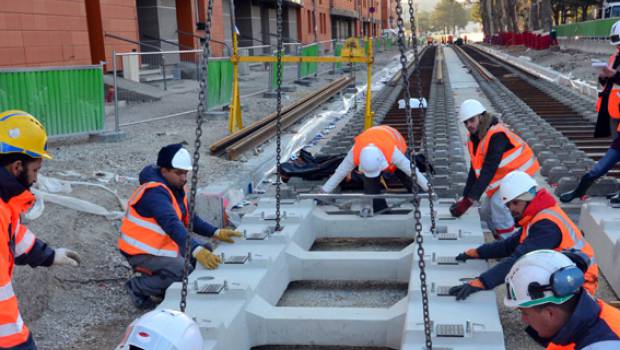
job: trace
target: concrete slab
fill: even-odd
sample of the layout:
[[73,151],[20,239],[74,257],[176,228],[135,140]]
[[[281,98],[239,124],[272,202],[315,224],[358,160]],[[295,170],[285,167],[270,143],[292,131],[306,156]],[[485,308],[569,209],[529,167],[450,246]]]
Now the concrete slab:
[[[282,222],[284,229],[263,240],[240,240],[234,245],[219,245],[215,251],[227,257],[250,255],[250,259],[243,264],[225,264],[216,270],[209,270],[199,267],[190,275],[190,287],[187,312],[197,320],[207,341],[206,349],[249,349],[255,346],[275,344],[286,345],[373,346],[406,349],[421,349],[423,334],[417,255],[414,243],[398,251],[309,251],[317,237],[413,237],[413,214],[379,216],[364,218],[349,214],[328,214],[329,208],[318,207],[310,200],[283,202],[282,211],[287,213]],[[484,241],[479,218],[473,211],[458,219],[449,218],[447,200],[436,202],[438,231],[444,233],[455,232],[458,239],[445,240],[432,236],[428,230],[430,224],[428,204],[424,199],[422,209],[431,315],[434,325],[433,343],[435,347],[504,349],[503,335],[493,292],[478,293],[465,302],[456,302],[453,297],[438,295],[448,287],[476,276],[489,267],[485,261],[471,261],[459,264],[444,264],[459,252]],[[303,280],[326,281],[391,281],[408,283],[408,296],[390,307],[284,307],[277,304],[290,282]],[[273,199],[260,199],[255,211],[244,216],[239,229],[249,233],[267,231],[272,227]],[[180,296],[180,283],[169,287],[166,298],[160,307],[177,307]],[[225,285],[221,292],[213,294],[200,294],[200,287],[208,283]],[[463,329],[463,337],[454,338],[446,336],[445,332]]]
[[603,274],[616,295],[620,295],[620,275],[617,270],[620,265],[620,209],[615,209],[610,207],[605,199],[591,199],[582,205],[580,214],[579,223],[587,239],[590,243],[596,253],[600,270]]

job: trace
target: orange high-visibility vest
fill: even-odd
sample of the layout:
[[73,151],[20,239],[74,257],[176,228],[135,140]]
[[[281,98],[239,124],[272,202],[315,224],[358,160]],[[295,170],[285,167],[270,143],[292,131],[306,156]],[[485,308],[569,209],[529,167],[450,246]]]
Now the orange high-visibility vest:
[[353,148],[354,166],[359,166],[361,152],[363,148],[371,144],[372,144],[381,150],[389,165],[385,170],[392,173],[397,169],[391,162],[392,156],[395,148],[405,155],[407,148],[407,143],[405,139],[395,128],[386,125],[382,125],[369,128],[360,134],[355,138],[355,142]]
[[598,266],[594,252],[590,244],[586,241],[578,227],[572,221],[558,205],[542,210],[532,217],[523,219],[519,223],[522,227],[520,242],[521,243],[525,240],[529,233],[529,228],[538,221],[546,219],[551,221],[558,226],[562,234],[562,239],[560,243],[554,250],[561,252],[568,249],[572,249],[579,250],[590,258],[590,264],[585,274],[585,282],[584,287],[591,295],[595,295],[598,283]]
[[520,170],[525,172],[532,176],[539,170],[540,166],[531,148],[518,136],[501,124],[496,124],[490,128],[484,138],[481,140],[475,153],[473,143],[470,138],[468,144],[468,148],[471,160],[471,165],[475,173],[476,177],[479,177],[487,154],[490,141],[493,135],[500,133],[504,133],[508,139],[513,148],[504,153],[496,173],[487,187],[486,193],[489,198],[499,189],[500,181],[509,173],[516,170]]
[[[608,112],[610,117],[614,119],[620,119],[620,88],[613,86],[609,94],[608,103]],[[616,55],[611,55],[608,62],[608,67],[613,70],[613,65]],[[599,112],[603,98],[602,96],[599,96],[597,100],[596,107],[596,112]],[[619,123],[617,130],[620,131],[620,125]]]
[[[620,335],[620,310],[614,307],[609,305],[602,301],[597,299],[597,303],[598,303],[601,309],[599,315],[599,319],[602,319],[607,325],[615,334]],[[573,343],[565,345],[558,345],[550,342],[546,349],[549,350],[575,350],[575,344]]]
[[[140,200],[147,189],[158,187],[162,187],[168,192],[177,215],[187,228],[188,224],[188,214],[183,215],[180,207],[173,193],[167,186],[162,183],[156,182],[149,182],[140,186],[132,195],[129,200],[127,210],[120,227],[120,235],[117,241],[118,248],[126,254],[131,255],[145,254],[168,257],[179,257],[179,247],[174,241],[159,225],[153,217],[143,217],[135,210],[134,205]],[[184,195],[184,203],[187,211],[187,197]]]
[[19,310],[17,297],[14,293],[12,283],[12,276],[14,268],[14,259],[29,252],[35,243],[36,237],[28,228],[20,223],[20,214],[26,212],[34,202],[34,196],[30,191],[26,191],[7,202],[0,201],[0,229],[3,235],[0,247],[0,348],[10,348],[25,343],[29,337],[29,331],[24,323]]

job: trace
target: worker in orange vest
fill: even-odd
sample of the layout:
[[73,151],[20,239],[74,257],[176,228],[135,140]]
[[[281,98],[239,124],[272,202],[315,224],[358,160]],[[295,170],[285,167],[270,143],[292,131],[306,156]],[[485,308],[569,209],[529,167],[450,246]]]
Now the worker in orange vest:
[[584,269],[588,264],[581,254],[563,253],[551,250],[539,250],[524,255],[513,265],[505,279],[506,291],[504,303],[508,308],[517,308],[521,313],[523,322],[528,325],[526,333],[548,350],[612,350],[620,349],[620,311],[593,296],[584,289]]
[[21,221],[20,216],[28,211],[35,202],[35,197],[29,188],[37,181],[37,175],[42,166],[44,159],[52,159],[47,150],[47,134],[42,124],[30,114],[15,109],[0,113],[0,228],[2,236],[0,247],[0,349],[29,350],[36,350],[35,341],[23,321],[18,306],[18,301],[12,285],[14,265],[30,265],[31,267],[61,265],[78,266],[81,260],[76,252],[63,248],[53,249],[34,235]]
[[[189,220],[188,205],[185,187],[188,173],[192,168],[191,154],[180,144],[172,144],[162,148],[159,152],[156,165],[150,165],[144,168],[140,174],[140,185],[129,199],[126,213],[121,223],[117,246],[137,274],[125,284],[135,306],[140,309],[150,309],[163,299],[166,289],[174,282],[181,281],[185,266],[184,248],[187,239],[191,239],[191,269],[197,261],[209,269],[216,269],[221,262],[220,258],[212,253],[212,247],[207,244],[201,244],[191,238],[188,232]],[[196,215],[193,219],[193,229],[197,234],[229,243],[234,243],[232,238],[242,236],[238,231],[223,228],[218,229]]]
[[[334,173],[322,187],[322,192],[330,193],[357,167],[362,175],[365,194],[379,194],[383,188],[380,177],[383,171],[396,175],[407,188],[412,192],[411,173],[411,163],[407,155],[407,143],[403,136],[395,129],[386,125],[382,125],[369,128],[356,137],[352,148]],[[417,184],[423,192],[428,190],[428,181],[416,167]],[[385,199],[374,199],[373,204],[373,211],[378,212],[388,208]]]
[[[584,196],[591,185],[599,178],[603,176],[620,161],[620,136],[618,132],[620,128],[619,122],[620,118],[620,73],[618,69],[620,66],[620,21],[618,21],[612,26],[609,39],[611,43],[615,48],[615,52],[610,57],[607,66],[600,70],[599,75],[599,82],[602,87],[596,105],[596,110],[598,114],[594,135],[595,138],[605,138],[613,135],[613,140],[604,156],[595,164],[591,170],[582,176],[577,186],[573,190],[562,193],[559,197],[560,201],[564,203],[570,202],[574,199]],[[614,195],[610,195],[610,203],[612,207],[620,207],[620,191]]]
[[588,257],[590,264],[585,272],[585,279],[584,288],[594,295],[598,285],[598,267],[593,249],[583,236],[579,229],[559,206],[553,196],[545,188],[540,188],[534,179],[526,173],[521,171],[514,171],[506,176],[502,181],[498,193],[501,199],[507,206],[520,227],[520,231],[515,232],[512,236],[506,239],[484,244],[477,248],[469,249],[455,257],[459,261],[466,261],[472,259],[494,259],[503,258],[500,262],[470,282],[451,288],[450,294],[456,296],[457,300],[466,299],[470,294],[483,290],[490,290],[503,283],[506,275],[517,259],[527,253],[535,250],[548,249],[559,251],[572,250]]
[[459,121],[463,123],[469,132],[467,144],[471,165],[462,198],[450,207],[451,214],[455,217],[460,217],[476,202],[482,199],[481,213],[489,228],[496,238],[505,238],[510,236],[514,230],[514,221],[510,213],[496,194],[501,180],[510,172],[516,170],[522,170],[531,175],[535,174],[540,166],[533,152],[526,142],[511,131],[496,118],[486,111],[485,107],[478,100],[468,99],[461,104],[458,115]]

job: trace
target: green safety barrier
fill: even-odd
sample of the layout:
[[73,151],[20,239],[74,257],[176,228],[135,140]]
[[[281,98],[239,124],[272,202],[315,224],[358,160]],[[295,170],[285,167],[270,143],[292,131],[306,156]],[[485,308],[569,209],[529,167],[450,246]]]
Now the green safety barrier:
[[0,110],[16,109],[23,110],[33,115],[44,124],[48,135],[64,135],[102,131],[104,127],[104,93],[103,72],[101,66],[81,66],[73,67],[46,69],[0,69]]
[[[343,44],[336,44],[335,49],[335,56],[339,57],[341,56],[341,52],[343,47]],[[343,64],[339,62],[337,63],[336,64],[336,69],[340,69],[342,65]]]
[[[277,62],[273,62],[272,65],[272,81],[271,86],[273,90],[276,90],[277,88],[277,71],[278,73],[277,66]],[[283,68],[282,77],[282,81],[284,78],[284,63],[282,63],[282,70]],[[285,55],[281,56],[284,57]]]
[[[315,62],[311,63],[300,63],[300,75],[302,78],[316,73],[318,72],[318,63]],[[311,56],[320,56],[320,49],[318,44],[314,44],[309,46],[305,47],[301,50],[301,55],[306,57]]]
[[232,98],[233,72],[233,64],[229,61],[213,60],[208,62],[208,91],[207,95],[208,101],[208,110],[226,105],[230,103]]
[[594,20],[562,25],[555,27],[557,33],[557,37],[600,37],[604,38],[608,37],[611,27],[619,18],[611,18],[607,19]]

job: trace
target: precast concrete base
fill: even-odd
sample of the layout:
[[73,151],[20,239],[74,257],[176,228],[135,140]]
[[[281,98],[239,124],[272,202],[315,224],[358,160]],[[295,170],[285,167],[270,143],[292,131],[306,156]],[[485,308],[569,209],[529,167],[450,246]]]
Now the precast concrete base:
[[[244,232],[244,238],[233,244],[220,244],[215,251],[226,263],[215,270],[207,270],[199,266],[190,276],[186,312],[198,322],[206,342],[205,349],[246,349],[266,345],[298,345],[380,347],[396,349],[423,349],[425,345],[417,250],[415,242],[398,251],[310,251],[316,239],[332,238],[368,238],[377,237],[411,239],[415,237],[411,203],[402,205],[403,214],[381,215],[364,219],[352,213],[356,210],[341,211],[335,206],[318,206],[311,200],[284,200],[281,206],[283,230],[274,233],[275,199],[260,199],[255,210],[244,216],[238,229]],[[435,235],[430,233],[430,213],[427,200],[422,200],[422,218],[426,268],[432,326],[433,349],[504,349],[504,340],[494,293],[490,291],[476,293],[464,302],[456,302],[454,297],[446,295],[447,289],[477,276],[488,268],[488,264],[480,259],[459,264],[453,259],[458,253],[484,242],[478,215],[473,210],[457,220],[449,216],[447,201],[440,200],[436,203],[437,231]],[[409,284],[407,296],[389,307],[296,307],[277,306],[290,281],[389,281]],[[178,308],[181,284],[177,283],[169,288],[160,308]]]
[[611,208],[606,200],[602,199],[592,199],[582,205],[579,221],[580,226],[584,233],[586,238],[593,248],[596,253],[596,257],[600,270],[603,274],[616,295],[620,295],[620,275],[617,270],[620,265],[620,209]]

